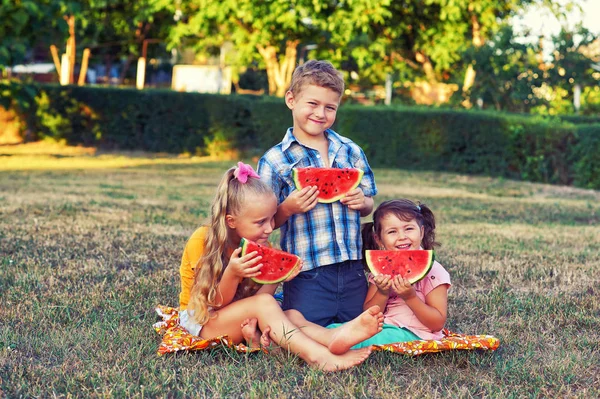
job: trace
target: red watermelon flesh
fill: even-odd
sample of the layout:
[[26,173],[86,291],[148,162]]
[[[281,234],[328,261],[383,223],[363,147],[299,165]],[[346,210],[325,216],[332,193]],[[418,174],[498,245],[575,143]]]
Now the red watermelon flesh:
[[300,257],[268,246],[258,244],[252,241],[248,240],[242,238],[240,245],[242,248],[242,256],[252,252],[256,251],[258,256],[263,257],[260,261],[263,265],[258,276],[252,278],[252,280],[260,284],[276,284],[288,278],[300,264]]
[[355,168],[324,168],[311,167],[307,168],[293,168],[293,177],[295,185],[298,190],[308,186],[317,186],[319,190],[318,198],[318,202],[325,203],[331,203],[339,200],[345,196],[348,192],[356,188],[360,183],[364,173],[361,169]]
[[383,274],[393,276],[400,275],[412,284],[424,278],[430,270],[433,264],[434,258],[434,250],[404,250],[400,251],[392,250],[365,250],[366,262],[373,275]]

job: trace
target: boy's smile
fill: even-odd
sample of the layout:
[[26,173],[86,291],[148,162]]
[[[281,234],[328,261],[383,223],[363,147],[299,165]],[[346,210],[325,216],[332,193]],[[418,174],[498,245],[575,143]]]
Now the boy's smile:
[[332,126],[335,120],[340,99],[340,95],[331,89],[314,85],[306,85],[301,88],[300,92],[295,95],[288,91],[285,98],[287,106],[292,110],[294,136],[300,141],[308,139],[310,141],[323,135],[324,131]]

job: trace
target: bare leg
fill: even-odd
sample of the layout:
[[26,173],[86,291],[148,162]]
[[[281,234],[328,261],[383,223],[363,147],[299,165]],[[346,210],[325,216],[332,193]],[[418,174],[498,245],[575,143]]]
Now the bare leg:
[[259,294],[230,304],[218,310],[216,317],[210,319],[208,323],[204,325],[200,333],[201,337],[208,338],[220,335],[228,335],[233,342],[238,343],[244,339],[240,326],[245,319],[257,318],[259,329],[266,332],[270,327],[269,336],[273,343],[296,354],[311,366],[326,371],[333,371],[351,368],[363,362],[371,353],[371,348],[364,348],[357,350],[351,350],[341,355],[334,354],[325,346],[312,339],[301,331],[297,326],[290,321],[272,295],[264,294]]
[[261,345],[261,339],[262,339],[260,331],[257,328],[257,318],[251,319],[246,319],[242,322],[241,326],[242,334],[247,345],[251,348],[259,348]]
[[328,347],[332,353],[337,354],[345,353],[353,346],[373,336],[382,330],[384,317],[378,305],[371,307],[354,319],[345,323],[338,327],[329,329],[313,323],[306,320],[302,314],[295,310],[284,311],[288,317],[295,325],[299,326],[302,332],[318,342]]

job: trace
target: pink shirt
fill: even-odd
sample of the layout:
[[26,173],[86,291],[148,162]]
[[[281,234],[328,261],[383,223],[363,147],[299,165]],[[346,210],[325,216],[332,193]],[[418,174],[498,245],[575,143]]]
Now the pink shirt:
[[[444,336],[441,331],[434,332],[429,329],[420,322],[408,305],[391,290],[384,314],[384,323],[406,328],[422,339],[427,340],[436,339],[440,339]],[[451,285],[449,273],[445,270],[443,266],[435,260],[431,270],[424,278],[413,285],[417,296],[424,302],[427,295],[435,288],[440,285],[445,284]],[[373,276],[369,273],[369,282],[373,284]]]

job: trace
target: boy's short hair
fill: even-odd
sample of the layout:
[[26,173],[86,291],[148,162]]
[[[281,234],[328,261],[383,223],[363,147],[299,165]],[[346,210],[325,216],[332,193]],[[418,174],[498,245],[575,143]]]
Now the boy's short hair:
[[292,94],[296,95],[301,91],[303,86],[308,85],[314,85],[330,89],[342,96],[345,86],[342,73],[335,68],[329,61],[311,60],[298,66],[293,73],[289,90]]

